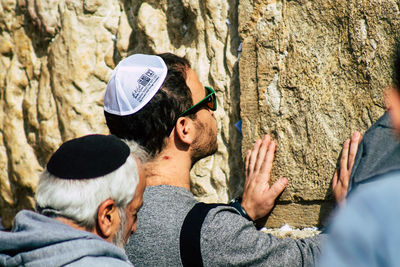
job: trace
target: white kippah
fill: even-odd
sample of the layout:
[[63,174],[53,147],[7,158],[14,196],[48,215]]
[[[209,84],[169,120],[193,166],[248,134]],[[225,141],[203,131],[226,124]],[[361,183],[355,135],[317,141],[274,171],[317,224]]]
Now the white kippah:
[[104,98],[104,110],[109,113],[122,116],[132,114],[138,111],[150,101],[160,88],[164,81],[168,70],[166,65],[161,57],[152,55],[134,54],[120,61],[114,70],[110,81],[108,82]]

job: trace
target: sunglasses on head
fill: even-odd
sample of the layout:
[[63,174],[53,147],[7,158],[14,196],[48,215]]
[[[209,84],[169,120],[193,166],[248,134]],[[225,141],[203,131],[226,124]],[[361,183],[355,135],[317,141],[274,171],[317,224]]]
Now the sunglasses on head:
[[205,86],[206,92],[207,93],[206,97],[188,109],[181,113],[178,117],[179,118],[185,116],[189,114],[192,114],[198,111],[200,108],[205,107],[213,111],[215,111],[217,108],[217,104],[215,92],[211,87]]

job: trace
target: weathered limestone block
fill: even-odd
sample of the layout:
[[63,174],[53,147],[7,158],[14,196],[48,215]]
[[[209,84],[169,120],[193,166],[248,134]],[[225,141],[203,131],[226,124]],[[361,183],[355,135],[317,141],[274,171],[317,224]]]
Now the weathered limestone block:
[[[272,227],[277,228],[282,226],[283,224],[288,223],[292,227],[299,228],[303,228],[306,226],[313,226],[325,224],[327,218],[331,212],[332,206],[330,203],[306,203],[294,203],[282,205],[277,205],[273,212],[269,217],[267,223],[268,227]],[[287,221],[283,220],[289,218],[291,219]]]
[[241,116],[243,120],[243,151],[249,149],[256,138],[260,138],[267,133],[272,134],[277,142],[277,151],[275,159],[273,178],[288,177],[289,185],[282,196],[280,204],[272,215],[268,225],[274,227],[278,227],[285,223],[298,227],[316,225],[320,224],[329,204],[331,178],[343,143],[355,130],[364,131],[385,111],[382,95],[383,89],[391,84],[391,58],[399,31],[400,14],[398,3],[390,0],[380,1],[309,1],[305,0],[293,1],[281,1],[277,0],[261,1],[242,0],[239,4],[239,34],[244,44],[239,66],[241,90]]
[[151,53],[172,52],[188,58],[204,84],[212,86],[217,90],[219,108],[216,114],[219,124],[219,150],[216,155],[198,163],[193,170],[193,190],[200,199],[206,201],[226,201],[241,190],[242,177],[241,160],[241,137],[234,124],[239,118],[239,90],[237,76],[237,49],[239,42],[237,27],[237,0],[221,1],[164,0],[160,1],[64,0],[59,1],[23,0],[0,0],[0,194],[0,216],[4,225],[9,228],[16,212],[23,208],[32,208],[34,192],[39,176],[50,156],[61,143],[75,137],[91,133],[107,133],[103,112],[103,98],[105,87],[114,67],[122,58],[134,53]]
[[[274,135],[278,143],[273,178],[284,176],[290,178],[290,184],[269,221],[269,226],[278,227],[285,223],[298,227],[321,224],[331,205],[329,185],[342,142],[355,130],[364,130],[383,113],[382,89],[390,83],[391,66],[390,58],[399,29],[399,7],[394,0],[374,1],[340,1],[212,0],[201,1],[189,0],[125,0],[121,1],[101,0],[0,0],[0,216],[8,228],[16,212],[23,208],[32,208],[34,191],[38,177],[52,152],[64,141],[87,133],[108,133],[104,121],[102,104],[105,85],[119,60],[133,53],[154,53],[171,52],[188,57],[203,83],[216,88],[219,108],[216,113],[219,129],[218,139],[219,149],[215,155],[199,162],[192,170],[192,190],[200,200],[208,202],[224,202],[241,192],[243,181],[241,146],[245,152],[256,139],[267,133]],[[240,92],[237,62],[239,35],[243,42],[240,64]],[[241,116],[243,120],[243,140],[233,125]]]
[[82,6],[81,1],[67,1],[60,16],[63,27],[62,27],[49,46],[49,65],[51,69],[51,89],[56,102],[59,124],[62,129],[62,139],[66,140],[89,133],[96,133],[106,132],[102,104],[105,87],[112,70],[111,66],[107,66],[105,60],[109,53],[113,54],[114,45],[113,36],[117,31],[120,12],[119,4],[114,1],[102,1],[90,5],[91,16],[85,16],[87,5]]
[[35,137],[30,130],[31,126],[35,127],[34,114],[27,114],[31,103],[36,101],[34,97],[31,102],[26,99],[35,94],[36,86],[35,82],[30,81],[36,73],[35,66],[37,59],[31,48],[31,41],[24,33],[21,23],[21,18],[16,10],[16,1],[3,1],[0,11],[1,14],[0,25],[1,32],[0,39],[2,49],[1,54],[0,67],[2,70],[0,76],[1,107],[0,122],[2,135],[1,160],[2,170],[1,174],[0,197],[1,213],[5,226],[10,226],[10,218],[12,219],[16,210],[26,207],[32,207],[33,203],[33,191],[36,185],[37,179],[37,175],[42,168],[37,159],[34,148],[30,143]]
[[54,36],[61,26],[60,23],[60,18],[58,10],[58,3],[63,3],[63,1],[52,0],[42,1],[28,0],[24,3],[20,3],[25,7],[26,7],[33,24],[44,34],[47,35]]

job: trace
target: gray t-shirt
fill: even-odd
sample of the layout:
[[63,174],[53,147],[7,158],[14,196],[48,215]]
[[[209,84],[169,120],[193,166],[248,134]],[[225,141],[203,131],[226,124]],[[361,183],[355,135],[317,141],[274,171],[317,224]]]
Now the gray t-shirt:
[[[312,238],[296,240],[288,238],[281,239],[257,230],[253,224],[244,218],[233,208],[229,206],[219,206],[210,210],[204,221],[201,231],[200,245],[203,262],[205,266],[305,266],[314,266],[320,253],[319,245],[326,236],[321,235]],[[180,255],[179,242],[180,232],[184,219],[193,206],[198,203],[190,191],[184,188],[165,185],[147,187],[144,196],[144,204],[138,215],[138,230],[131,238],[126,247],[126,252],[130,260],[137,266],[182,266]]]

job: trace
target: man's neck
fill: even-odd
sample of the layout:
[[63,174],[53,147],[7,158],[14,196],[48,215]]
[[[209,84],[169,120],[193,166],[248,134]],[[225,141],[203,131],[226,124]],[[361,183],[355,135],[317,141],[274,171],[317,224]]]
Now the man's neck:
[[62,217],[55,217],[56,220],[68,225],[77,230],[85,231],[90,232],[96,234],[98,233],[94,230],[89,230],[84,227],[80,226],[76,223],[73,220]]
[[146,176],[146,180],[147,186],[168,185],[186,188],[186,189],[190,190],[190,178],[191,160],[187,156],[187,154],[176,152],[178,151],[165,151],[156,156],[156,157],[145,165]]

